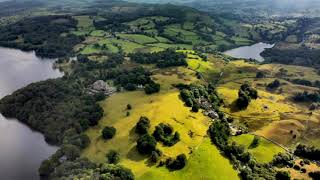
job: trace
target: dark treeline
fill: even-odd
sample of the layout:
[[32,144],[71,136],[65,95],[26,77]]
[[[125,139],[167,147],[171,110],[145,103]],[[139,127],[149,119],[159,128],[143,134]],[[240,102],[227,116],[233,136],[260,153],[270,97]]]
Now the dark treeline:
[[[78,158],[72,161],[69,160],[61,161],[64,153],[60,152],[52,156],[50,161],[46,160],[40,168],[41,177],[44,179],[68,179],[71,177],[74,179],[80,179],[86,177],[92,179],[113,179],[130,180],[134,180],[134,175],[130,170],[119,165],[105,163],[101,164],[96,164],[92,162],[86,158]],[[73,153],[75,152],[70,152]]]
[[295,84],[306,86],[316,87],[320,88],[320,81],[318,80],[314,81],[314,82],[304,79],[294,79],[290,80],[291,79],[287,80]]
[[305,145],[299,144],[296,148],[294,154],[300,157],[306,158],[312,160],[320,160],[320,149],[316,148],[317,147],[310,146],[310,147]]
[[158,66],[156,67],[162,68],[174,66],[187,66],[186,57],[187,56],[182,53],[180,53],[173,51],[175,50],[171,50],[167,49],[169,50],[153,53],[137,53],[131,54],[129,55],[131,59],[132,60],[138,63],[143,64],[155,64]]
[[267,61],[270,62],[286,64],[298,65],[307,66],[317,67],[320,66],[320,60],[319,62],[320,56],[320,50],[307,48],[308,47],[302,47],[298,49],[292,49],[284,50],[278,49],[274,47],[275,48],[267,49],[261,53],[262,56],[267,58]]
[[314,103],[320,102],[320,93],[318,92],[308,93],[310,92],[304,91],[306,92],[302,92],[298,93],[293,97],[294,101],[299,102],[316,102]]
[[[68,33],[71,29],[76,28],[77,22],[71,16],[63,15],[59,16],[57,15],[55,16],[43,16],[25,19],[13,24],[4,27],[0,29],[0,45],[9,47],[18,48],[24,50],[34,50],[38,56],[52,58],[61,57],[69,55],[72,51],[73,46],[79,43],[83,40],[82,38]],[[67,33],[63,35],[62,33]]]
[[0,16],[7,16],[16,15],[19,13],[24,12],[31,9],[43,6],[45,4],[41,2],[33,0],[28,0],[30,1],[8,1],[0,2]]

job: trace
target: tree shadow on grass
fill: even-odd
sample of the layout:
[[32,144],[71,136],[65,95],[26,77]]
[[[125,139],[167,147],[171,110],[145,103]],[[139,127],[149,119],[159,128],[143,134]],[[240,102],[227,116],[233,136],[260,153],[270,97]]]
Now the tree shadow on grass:
[[139,137],[136,133],[135,131],[136,127],[133,127],[129,132],[129,139],[130,143],[133,143],[137,141]]
[[151,161],[151,158],[147,158],[149,159],[144,163],[149,167],[151,167],[156,165],[157,163]]
[[239,112],[247,109],[245,108],[239,108],[237,105],[237,100],[234,100],[229,106],[231,114],[232,113]]
[[131,160],[134,161],[138,162],[143,160],[149,157],[147,156],[149,155],[141,155],[137,150],[136,146],[135,146],[131,148],[128,153],[126,157]]

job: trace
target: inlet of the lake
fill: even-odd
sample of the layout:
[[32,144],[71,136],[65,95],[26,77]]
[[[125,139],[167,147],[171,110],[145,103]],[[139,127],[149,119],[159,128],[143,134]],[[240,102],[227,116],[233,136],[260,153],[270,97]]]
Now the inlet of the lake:
[[271,48],[275,45],[274,44],[270,44],[259,42],[261,43],[254,44],[250,46],[244,46],[229,50],[224,52],[224,54],[231,56],[231,57],[249,59],[254,59],[260,62],[264,62],[264,58],[260,55],[265,49]]
[[[7,119],[0,114],[0,141],[1,145],[0,152],[0,180],[35,180],[39,179],[38,173],[38,169],[42,161],[46,159],[54,153],[57,149],[57,147],[48,145],[45,141],[43,135],[37,132],[35,132],[25,125],[14,119]],[[53,69],[52,67],[54,60],[47,59],[43,59],[36,57],[34,52],[24,52],[19,50],[0,47],[0,99],[5,96],[10,94],[16,90],[25,86],[31,83],[52,78],[61,77],[63,74],[58,70]]]

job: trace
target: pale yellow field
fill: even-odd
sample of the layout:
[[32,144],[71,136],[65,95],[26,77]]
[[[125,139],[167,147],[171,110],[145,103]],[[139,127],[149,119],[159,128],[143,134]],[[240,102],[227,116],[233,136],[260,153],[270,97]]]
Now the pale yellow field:
[[259,119],[276,120],[280,120],[280,113],[290,113],[295,112],[298,110],[293,106],[284,102],[285,98],[284,96],[273,94],[263,91],[258,90],[259,98],[256,100],[252,100],[250,104],[247,109],[243,110],[233,110],[234,104],[238,97],[238,88],[231,89],[227,87],[219,87],[218,92],[223,98],[227,108],[222,108],[224,112],[236,118],[253,118],[259,120]]
[[[189,108],[185,107],[183,103],[179,98],[176,89],[167,93],[148,96],[141,91],[120,93],[112,96],[100,104],[105,108],[105,116],[100,122],[98,126],[87,131],[87,133],[91,139],[91,146],[84,151],[83,155],[96,162],[105,162],[105,155],[109,150],[116,149],[121,155],[121,164],[131,169],[137,177],[149,169],[146,158],[138,154],[135,148],[137,137],[133,130],[141,115],[142,116],[147,116],[151,121],[151,125],[152,125],[150,133],[153,132],[155,126],[162,122],[171,124],[174,128],[174,130],[179,132],[182,140],[172,147],[165,147],[158,143],[158,148],[162,150],[166,156],[174,157],[182,153],[189,154],[190,150],[197,147],[201,142],[206,133],[208,127],[209,121],[202,113],[191,113]],[[110,126],[114,126],[117,130],[116,136],[107,142],[100,137],[102,128],[107,125]],[[130,116],[126,117],[126,104],[131,104],[133,108],[130,112]],[[193,131],[197,135],[192,138],[188,135],[188,131]]]
[[[163,122],[168,123],[174,127],[174,131],[180,132],[180,141],[172,147],[165,147],[158,143],[157,147],[163,152],[165,157],[174,157],[182,153],[187,155],[201,144],[205,136],[210,122],[209,118],[204,116],[201,112],[197,113],[192,113],[188,107],[184,106],[184,104],[179,98],[179,91],[171,86],[172,84],[196,82],[195,72],[181,67],[176,68],[169,68],[161,70],[157,70],[152,77],[155,81],[161,84],[161,90],[159,94],[147,95],[142,91],[117,93],[100,103],[106,114],[96,127],[89,129],[87,133],[91,139],[90,147],[84,150],[83,155],[96,162],[106,162],[105,156],[108,151],[113,149],[119,152],[121,156],[120,164],[124,165],[133,171],[136,177],[138,177],[150,170],[147,158],[138,154],[135,147],[138,136],[134,132],[134,128],[136,124],[141,116],[147,116],[151,122],[150,135],[152,133],[156,125]],[[117,129],[117,133],[113,139],[106,141],[101,138],[101,131],[104,126],[113,126]],[[126,116],[127,112],[126,108],[127,104],[131,104],[133,108],[130,111],[130,116]],[[188,135],[191,130],[195,134],[192,138]]]

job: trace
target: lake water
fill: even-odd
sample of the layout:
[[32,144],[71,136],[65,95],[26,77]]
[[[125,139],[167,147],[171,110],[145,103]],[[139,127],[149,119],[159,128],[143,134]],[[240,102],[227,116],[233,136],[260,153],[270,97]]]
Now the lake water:
[[[38,169],[42,161],[46,159],[56,151],[57,147],[48,145],[45,141],[43,135],[37,132],[32,131],[30,128],[14,119],[6,119],[0,113],[0,180],[35,180],[39,179],[38,174]],[[6,95],[10,94],[16,90],[25,86],[33,82],[59,77],[63,75],[59,70],[55,70],[52,68],[53,60],[37,58],[34,52],[25,52],[18,50],[0,47],[0,99]]]
[[264,50],[268,48],[271,48],[275,45],[273,44],[269,44],[260,42],[260,43],[255,44],[250,46],[244,46],[226,51],[223,53],[225,54],[236,58],[255,59],[260,62],[264,62],[264,58],[260,55]]

